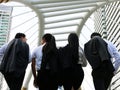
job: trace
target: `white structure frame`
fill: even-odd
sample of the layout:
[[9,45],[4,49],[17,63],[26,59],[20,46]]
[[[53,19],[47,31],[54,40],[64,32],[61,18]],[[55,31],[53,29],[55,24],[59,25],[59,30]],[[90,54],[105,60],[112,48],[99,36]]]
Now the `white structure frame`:
[[[85,12],[86,13],[85,15],[81,17],[77,17],[79,19],[81,19],[81,21],[78,25],[77,32],[76,32],[79,36],[80,34],[80,33],[84,25],[87,20],[91,15],[91,14],[99,8],[105,5],[106,4],[108,4],[112,2],[119,1],[120,1],[120,0],[73,0],[75,1],[71,0],[10,0],[8,1],[13,1],[22,3],[26,5],[35,11],[39,19],[39,36],[40,38],[38,39],[41,39],[41,37],[44,33],[45,28],[45,24],[50,23],[53,23],[51,22],[47,22],[47,23],[45,22],[45,18],[52,16],[62,15],[66,14],[70,14],[78,12],[81,13]],[[69,9],[76,9],[74,8],[78,8],[80,9],[79,10],[71,11],[64,13],[66,12],[59,14],[61,13],[59,13],[55,15],[54,14],[52,15],[44,15],[44,13],[57,11],[61,10],[60,11],[62,10],[63,12],[65,9],[69,10],[67,9],[71,10]],[[71,7],[55,9],[55,8],[51,10],[42,11],[43,8],[60,7],[58,6],[69,6],[67,5],[71,5]],[[76,17],[72,18],[71,19],[69,18],[70,19],[65,21],[67,21],[76,19]],[[68,3],[62,4],[58,4],[60,3],[64,2],[62,3],[66,2]],[[56,5],[52,5],[52,3],[57,3]],[[77,6],[72,6],[73,4],[77,4]],[[64,20],[60,20],[57,22],[61,22]],[[51,3],[51,5],[46,5],[50,3]],[[43,6],[42,4],[47,4]],[[78,2],[80,3],[76,3],[76,1]],[[2,0],[5,1],[7,0]],[[88,8],[91,7],[93,8]],[[81,11],[80,8],[82,9]],[[60,27],[62,26],[57,26]],[[65,26],[67,26],[66,24]],[[83,9],[84,8],[86,9]]]
[[[32,9],[37,15],[39,23],[39,41],[41,40],[43,33],[44,35],[45,30],[50,29],[58,28],[62,27],[77,26],[77,30],[74,32],[76,33],[80,36],[81,31],[87,20],[91,15],[94,12],[99,8],[103,6],[112,2],[119,1],[120,1],[120,0],[9,0],[9,2],[13,1],[15,2],[19,2],[24,4]],[[70,17],[64,19],[64,18],[59,19],[50,21],[45,21],[46,18],[51,17],[59,16],[64,15],[75,14],[73,13],[77,13],[81,14],[81,15],[80,16]],[[75,19],[79,19],[80,22],[76,24],[77,23],[69,23],[62,25],[54,26],[50,26],[46,27],[47,24],[57,23],[67,21],[77,20]],[[28,79],[30,79],[31,73],[27,76],[29,76],[24,84],[23,83],[23,87],[27,88],[29,83],[29,80]],[[73,31],[66,31],[68,32],[63,32],[53,33],[53,35],[65,34],[66,33],[70,33]],[[67,39],[65,39],[60,39],[57,41],[63,41]],[[1,1],[5,1],[7,0],[3,0]],[[84,15],[82,15],[83,14],[84,12]]]

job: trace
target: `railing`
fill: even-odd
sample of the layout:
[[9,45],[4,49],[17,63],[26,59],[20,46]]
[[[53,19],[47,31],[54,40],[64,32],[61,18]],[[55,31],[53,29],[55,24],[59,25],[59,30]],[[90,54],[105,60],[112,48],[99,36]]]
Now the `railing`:
[[109,88],[108,90],[120,90],[120,67],[119,69],[113,78]]

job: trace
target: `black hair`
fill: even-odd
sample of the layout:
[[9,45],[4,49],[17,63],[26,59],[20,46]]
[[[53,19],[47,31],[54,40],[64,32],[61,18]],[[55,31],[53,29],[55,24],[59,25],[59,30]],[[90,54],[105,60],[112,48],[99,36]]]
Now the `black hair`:
[[50,34],[46,34],[41,38],[44,39],[46,43],[43,47],[42,51],[43,53],[42,60],[41,69],[44,69],[45,68],[47,63],[49,63],[50,66],[51,59],[54,59],[52,58],[56,56],[56,52],[57,50],[54,36],[53,36]]
[[97,36],[101,37],[101,34],[100,34],[96,32],[95,32],[91,34],[91,38],[95,37],[93,36]]
[[47,41],[47,43],[51,41],[52,35],[48,33],[44,35],[43,35],[42,39],[46,40],[45,41],[46,43]]
[[71,47],[79,47],[79,41],[78,37],[76,33],[71,33],[68,37],[68,42]]
[[77,63],[79,59],[79,51],[78,53],[79,47],[79,39],[76,33],[71,33],[68,37],[68,44],[71,50],[71,52],[73,56],[73,57],[76,61]]
[[15,35],[15,39],[16,38],[26,37],[27,36],[23,33],[18,33]]
[[56,49],[56,45],[54,36],[52,36],[52,35],[48,33],[46,34],[41,38],[44,39],[46,43],[43,48],[43,53],[48,53],[55,50],[53,49]]

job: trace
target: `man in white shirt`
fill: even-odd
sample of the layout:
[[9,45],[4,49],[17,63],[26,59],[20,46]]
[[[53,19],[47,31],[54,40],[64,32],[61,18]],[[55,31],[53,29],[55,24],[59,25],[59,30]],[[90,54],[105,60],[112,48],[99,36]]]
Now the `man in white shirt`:
[[[36,58],[35,62],[36,61],[36,63],[35,63],[36,65],[36,69],[37,71],[40,70],[40,66],[42,58],[42,49],[44,45],[43,43],[42,45],[38,46],[32,53],[32,59]],[[32,61],[34,61],[33,59]]]
[[95,36],[98,34],[95,33],[91,34],[92,38],[91,36],[91,40],[90,40],[86,43],[85,43],[84,47],[85,55],[88,61],[92,67],[92,73],[91,73],[93,78],[93,82],[95,87],[95,90],[107,90],[108,86],[109,86],[115,71],[114,67],[111,61],[111,56],[108,51],[107,43],[101,38],[99,36]]
[[[37,87],[38,87],[37,82],[37,76],[36,71],[39,71],[41,66],[42,58],[43,54],[42,51],[43,46],[47,43],[46,42],[44,38],[42,38],[41,43],[41,45],[36,48],[32,53],[32,63],[31,68],[32,66],[32,71],[34,78],[34,86]],[[43,36],[44,37],[46,34]]]
[[[115,69],[115,73],[116,73],[120,65],[120,54],[117,49],[113,43],[105,39],[103,40],[108,44],[107,47],[108,45],[108,50],[111,56],[111,58],[113,65]],[[92,33],[96,35],[94,36],[98,36],[100,37],[102,36],[98,33],[96,32]]]
[[[39,90],[57,90],[58,86],[57,78],[58,62],[58,50],[57,50],[54,36],[50,35],[52,34],[46,33],[48,34],[43,35],[42,40],[42,45],[39,46],[33,51],[32,56],[32,71],[34,78],[34,86],[39,88]],[[36,73],[37,70],[37,75]]]
[[116,73],[120,65],[120,54],[117,49],[113,44],[114,43],[108,42],[110,41],[104,40],[107,42],[108,46],[108,50],[111,56],[111,59],[115,69],[115,73]]

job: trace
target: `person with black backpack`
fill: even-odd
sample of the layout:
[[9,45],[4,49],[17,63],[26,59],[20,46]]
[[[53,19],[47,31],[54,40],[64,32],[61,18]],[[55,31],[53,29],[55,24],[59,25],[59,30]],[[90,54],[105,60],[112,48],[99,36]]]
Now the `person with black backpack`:
[[79,45],[79,41],[78,37],[76,33],[71,33],[68,37],[68,44],[64,47],[59,48],[59,81],[60,85],[63,85],[64,90],[71,90],[73,88],[74,90],[78,90],[82,83],[84,76],[84,72],[82,68],[82,65],[85,66],[87,65],[86,59],[82,49]]
[[[57,90],[58,86],[57,81],[57,72],[58,68],[57,70],[58,65],[57,67],[58,63],[57,65],[58,55],[58,48],[57,50],[55,40],[54,36],[53,36],[50,34],[45,34],[42,38],[42,45],[39,46],[33,51],[32,56],[32,70],[34,78],[34,85],[35,87],[39,87],[39,90]],[[36,72],[37,70],[37,74],[36,76]],[[37,67],[34,66],[37,65]]]

